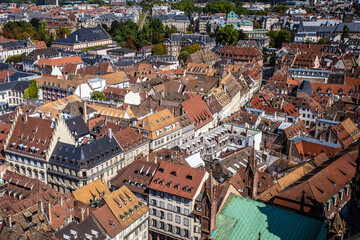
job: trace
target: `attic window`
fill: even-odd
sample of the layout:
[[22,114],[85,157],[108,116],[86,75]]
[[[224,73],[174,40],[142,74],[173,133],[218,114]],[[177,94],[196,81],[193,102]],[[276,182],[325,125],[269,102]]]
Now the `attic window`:
[[177,187],[181,184],[177,184],[173,187],[177,190],[179,188]]
[[164,169],[163,168],[159,168],[159,172],[163,173],[164,171]]
[[186,179],[192,180],[192,176],[190,175],[188,175],[187,174]]
[[170,174],[174,176],[176,176],[176,172],[174,171],[173,170]]

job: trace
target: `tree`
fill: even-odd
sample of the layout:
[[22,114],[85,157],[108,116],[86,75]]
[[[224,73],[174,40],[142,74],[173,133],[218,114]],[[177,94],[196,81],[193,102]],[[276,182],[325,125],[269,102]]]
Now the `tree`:
[[260,23],[256,20],[253,20],[253,28],[256,29],[260,29],[261,27]]
[[25,95],[25,99],[29,99],[33,98],[37,99],[38,97],[38,91],[37,82],[34,80],[30,81],[32,82],[27,89],[26,88],[24,93]]
[[201,46],[198,44],[194,44],[190,46],[186,46],[182,47],[182,48],[179,55],[179,61],[183,63],[184,64],[190,55],[197,52],[197,51],[201,50]]
[[173,24],[170,28],[167,26],[165,26],[165,38],[169,38],[172,34],[177,33],[177,29]]
[[213,14],[218,13],[228,13],[234,9],[234,7],[230,1],[222,1],[218,0],[216,1],[211,1],[207,3],[203,10],[204,13],[209,13]]
[[167,47],[162,43],[158,43],[160,44],[156,44],[152,49],[152,55],[165,55],[169,52],[167,52]]
[[181,51],[179,55],[179,61],[182,62],[183,65],[187,60],[190,55],[191,54],[187,51]]
[[306,40],[305,44],[306,43],[307,44],[311,44],[313,42],[310,40]]
[[125,48],[131,49],[135,49],[136,51],[136,46],[134,41],[134,37],[131,35],[127,35],[125,38]]
[[345,39],[349,38],[350,32],[350,30],[348,26],[346,25],[344,25],[343,28],[342,40],[346,40]]
[[281,13],[285,13],[286,10],[290,8],[289,7],[285,5],[279,4],[281,5],[276,5],[273,10],[273,12]]
[[5,62],[8,63],[17,63],[22,62],[23,59],[26,55],[26,53],[22,53],[24,54],[13,55],[8,57]]
[[224,27],[220,28],[220,29],[217,35],[216,40],[217,43],[225,45],[236,45],[237,41],[238,41],[239,35],[238,31],[234,29],[233,25],[227,25]]
[[195,29],[193,25],[189,25],[186,30],[188,31],[186,32],[190,34],[195,33]]
[[193,1],[189,0],[180,0],[182,1],[173,4],[170,6],[174,9],[177,9],[183,11],[189,17],[191,13],[193,13],[195,9],[195,6]]
[[248,37],[248,35],[244,33],[242,29],[241,28],[238,32],[239,36],[238,35],[238,40],[246,40]]
[[151,29],[153,33],[160,33],[160,34],[165,32],[163,23],[162,22],[159,18],[153,18],[151,22],[150,21],[150,26],[149,26]]
[[57,40],[59,38],[65,38],[71,34],[71,33],[70,29],[69,29],[65,27],[59,27],[56,31],[56,36]]
[[275,40],[275,47],[280,48],[282,45],[282,43],[287,43],[291,42],[292,39],[290,31],[286,30],[280,30]]
[[270,31],[267,33],[267,37],[268,35],[270,39],[270,47],[275,48],[280,48],[282,45],[282,43],[287,43],[291,42],[291,33],[287,30],[281,30],[279,31]]
[[325,44],[325,40],[322,38],[321,37],[318,41],[318,44]]
[[55,40],[54,37],[53,33],[50,33],[50,37],[46,40],[46,46],[49,47],[50,47],[53,41]]
[[91,98],[95,100],[104,101],[108,100],[107,99],[104,93],[99,91],[93,91]]

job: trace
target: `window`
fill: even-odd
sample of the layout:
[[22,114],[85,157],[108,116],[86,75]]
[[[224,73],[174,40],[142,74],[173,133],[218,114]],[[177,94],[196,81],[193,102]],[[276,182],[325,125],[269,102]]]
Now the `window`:
[[180,216],[176,215],[175,222],[179,224],[181,223],[181,221]]
[[154,198],[152,201],[152,204],[155,206],[157,206],[157,202]]
[[336,208],[337,200],[337,195],[334,195],[333,200],[333,204]]
[[176,207],[176,211],[179,213],[183,212],[181,211],[181,207]]
[[350,194],[349,193],[349,186],[347,186],[349,185],[345,186],[346,195]]
[[161,208],[165,208],[165,205],[163,201],[160,201],[160,206]]
[[340,194],[340,200],[343,200],[343,190],[341,190],[339,194]]
[[172,211],[173,207],[172,208],[172,204],[168,204],[168,205],[167,209]]
[[171,202],[173,200],[173,196],[172,195],[168,195],[168,200]]
[[180,234],[180,229],[181,231],[180,227],[176,227],[176,234]]
[[184,208],[186,209],[184,209],[184,214],[187,215],[189,215],[189,209]]
[[191,202],[187,199],[184,199],[184,202],[185,206],[189,206],[189,202]]
[[181,202],[181,198],[180,197],[176,197],[176,201],[179,205]]
[[173,226],[169,224],[168,225],[168,232],[173,232]]
[[170,213],[168,213],[167,216],[168,221],[172,221],[173,219],[173,215]]
[[184,224],[185,226],[189,226],[189,219],[188,218],[184,218]]

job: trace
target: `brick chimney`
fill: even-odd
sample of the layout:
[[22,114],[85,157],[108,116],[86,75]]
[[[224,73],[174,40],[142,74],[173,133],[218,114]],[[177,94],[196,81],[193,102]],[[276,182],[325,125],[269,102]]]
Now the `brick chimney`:
[[45,211],[48,217],[49,222],[51,225],[52,221],[51,206],[50,202],[46,202],[45,207],[46,205],[46,207]]
[[85,123],[87,123],[87,119],[88,121],[87,116],[87,104],[84,100],[83,109],[83,115]]

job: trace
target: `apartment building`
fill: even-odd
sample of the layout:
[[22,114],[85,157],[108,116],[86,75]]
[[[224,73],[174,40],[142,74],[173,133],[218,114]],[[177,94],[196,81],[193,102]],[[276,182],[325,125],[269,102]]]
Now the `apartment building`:
[[116,173],[116,171],[124,167],[123,156],[123,152],[120,146],[112,135],[110,134],[96,141],[92,141],[86,144],[78,146],[70,144],[59,142],[56,145],[49,161],[48,174],[48,183],[60,192],[65,193],[76,189],[96,180],[96,179],[103,178],[107,183]]
[[199,194],[204,183],[209,174],[206,171],[172,163],[170,162],[162,161],[159,166],[149,186],[149,198],[150,216],[149,229],[151,236],[155,239],[159,238],[164,239],[190,239],[197,240],[201,238],[201,229],[200,216],[192,214],[195,207],[195,200]]
[[127,166],[131,164],[138,156],[145,156],[149,154],[149,146],[150,140],[139,133],[134,129],[132,128],[126,128],[114,133],[115,137],[119,145],[120,145],[124,152],[123,154],[124,166]]
[[35,50],[35,46],[33,42],[29,39],[25,39],[27,40],[19,40],[11,41],[0,43],[0,60],[3,61],[7,59],[9,57],[15,55],[20,55],[24,53],[28,54],[34,50]]
[[52,153],[58,141],[69,144],[74,144],[75,140],[71,133],[67,127],[65,121],[60,117],[56,118],[55,120],[32,117],[22,114],[21,109],[17,109],[15,117],[4,145],[5,161],[15,168],[18,173],[40,180],[48,184],[47,174],[49,161]]
[[144,136],[150,139],[150,149],[154,151],[163,148],[172,148],[179,145],[181,141],[181,127],[179,122],[177,118],[172,115],[168,109],[164,109],[164,110],[151,114],[145,117],[133,124],[133,127],[137,129]]

